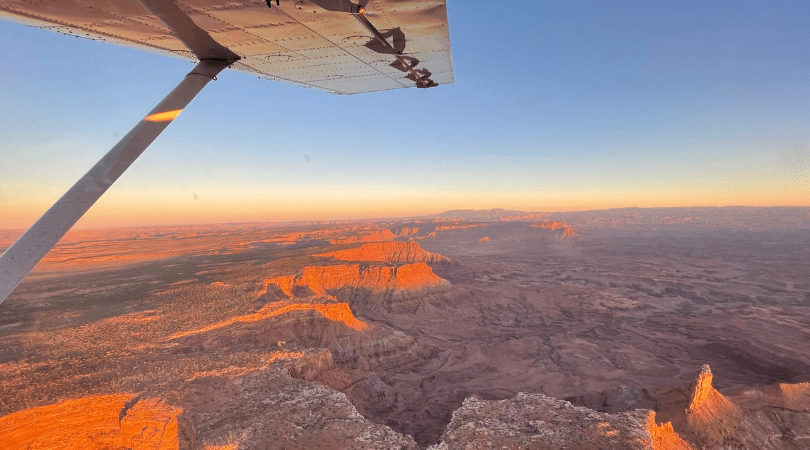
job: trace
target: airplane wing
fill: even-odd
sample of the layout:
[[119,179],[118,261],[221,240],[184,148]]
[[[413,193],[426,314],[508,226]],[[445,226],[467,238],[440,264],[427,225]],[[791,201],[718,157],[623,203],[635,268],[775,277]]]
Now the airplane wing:
[[[359,4],[344,0],[263,0],[241,1],[217,0],[179,0],[160,2],[140,2],[136,0],[0,0],[0,17],[73,36],[136,47],[149,51],[190,59],[211,59],[196,52],[193,43],[206,44],[206,37],[242,58],[230,68],[268,79],[289,82],[338,94],[349,94],[420,86],[419,79],[432,80],[431,86],[453,82],[453,71],[445,0],[360,0]],[[177,9],[199,29],[190,39],[167,27],[162,20],[170,11],[153,11],[166,5]]]
[[410,87],[429,88],[453,81],[453,75],[445,0],[334,0],[0,0],[0,17],[75,36],[131,46],[199,61],[197,65],[164,100],[154,108],[0,257],[0,304],[4,301],[29,272],[89,209],[210,81],[227,67],[265,78],[289,82],[338,94],[348,94]]

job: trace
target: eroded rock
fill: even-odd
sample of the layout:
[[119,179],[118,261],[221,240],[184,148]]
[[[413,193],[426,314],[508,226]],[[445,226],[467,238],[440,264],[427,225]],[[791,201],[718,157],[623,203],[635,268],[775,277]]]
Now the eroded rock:
[[440,442],[429,450],[448,450],[473,448],[486,449],[520,448],[533,449],[649,449],[690,449],[689,445],[682,442],[668,426],[660,427],[656,426],[653,413],[643,410],[615,414],[601,413],[540,394],[519,393],[514,399],[495,401],[482,400],[472,397],[465,399],[463,405],[453,413],[453,417]]
[[579,236],[569,225],[562,221],[548,221],[544,222],[531,224],[532,227],[537,228],[553,230],[563,230],[559,237],[562,238],[571,238]]
[[810,408],[800,399],[808,399],[807,383],[792,385],[782,383],[777,385],[755,388],[734,388],[735,396],[727,397],[712,387],[713,375],[708,365],[704,365],[694,382],[685,387],[667,390],[658,394],[660,417],[671,420],[675,431],[697,448],[712,449],[740,448],[745,449],[788,449],[803,448],[810,430]]
[[394,241],[388,242],[369,243],[357,248],[336,251],[320,254],[314,256],[327,257],[332,257],[338,260],[351,261],[373,261],[395,263],[413,263],[417,262],[434,263],[442,261],[449,261],[449,259],[439,254],[428,252],[421,248],[417,242],[413,241],[405,242]]

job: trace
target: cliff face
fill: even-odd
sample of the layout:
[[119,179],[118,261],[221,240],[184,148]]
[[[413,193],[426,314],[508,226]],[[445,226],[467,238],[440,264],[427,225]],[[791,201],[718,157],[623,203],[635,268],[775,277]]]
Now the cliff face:
[[647,426],[650,437],[651,445],[652,449],[657,450],[695,450],[695,448],[687,442],[682,439],[675,430],[671,422],[667,422],[660,425],[656,423],[654,412],[650,411],[647,417]]
[[322,257],[333,257],[338,260],[351,261],[372,261],[396,263],[413,263],[417,262],[434,263],[441,261],[448,261],[449,259],[441,255],[428,252],[421,248],[417,242],[413,241],[408,242],[392,241],[391,242],[369,243],[357,248],[337,251],[316,255]]
[[358,265],[341,265],[321,267],[307,267],[304,271],[304,276],[325,290],[335,291],[346,287],[367,289],[372,292],[378,292],[390,289],[416,289],[441,284],[441,280],[433,274],[431,269],[423,263],[395,267],[366,266]]
[[300,274],[273,278],[265,280],[268,295],[276,295],[279,291],[289,298],[296,298],[312,296],[333,296],[343,290],[356,291],[361,290],[369,294],[382,294],[406,291],[419,291],[447,285],[447,281],[437,276],[428,265],[421,262],[392,267],[357,264],[351,264],[320,266],[306,266]]

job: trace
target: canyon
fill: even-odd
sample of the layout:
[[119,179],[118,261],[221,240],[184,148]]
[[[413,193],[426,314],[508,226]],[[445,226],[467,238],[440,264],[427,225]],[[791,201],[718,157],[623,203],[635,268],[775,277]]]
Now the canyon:
[[[810,208],[671,208],[562,213],[529,213],[506,211],[457,211],[426,218],[328,223],[222,225],[79,231],[69,234],[0,308],[0,448],[173,448],[219,450],[275,448],[623,448],[655,449],[806,448],[810,443],[810,232]],[[0,247],[10,244],[14,233],[2,232]]]

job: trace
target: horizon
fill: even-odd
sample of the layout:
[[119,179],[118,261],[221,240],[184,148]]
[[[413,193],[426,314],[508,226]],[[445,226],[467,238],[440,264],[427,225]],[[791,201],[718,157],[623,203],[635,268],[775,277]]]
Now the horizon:
[[[404,222],[421,220],[428,221],[439,221],[446,220],[480,222],[486,220],[457,217],[434,217],[450,213],[482,213],[499,211],[511,214],[502,217],[508,218],[520,215],[548,215],[547,219],[536,220],[566,220],[561,217],[552,217],[568,214],[611,212],[623,210],[659,210],[738,209],[806,209],[810,214],[810,206],[796,206],[782,205],[764,206],[732,205],[710,206],[684,206],[642,207],[632,206],[612,208],[553,211],[524,211],[501,208],[469,209],[452,209],[420,215],[404,216],[345,218],[331,218],[276,221],[241,221],[219,222],[173,223],[138,224],[125,224],[104,226],[78,225],[72,228],[67,234],[77,231],[110,230],[118,230],[142,228],[185,227],[228,226],[269,225],[283,227],[292,226],[325,225],[335,225],[361,223],[370,223],[387,221]],[[0,222],[0,232],[18,232],[22,234],[28,228],[5,228]]]
[[[456,82],[431,89],[407,89],[349,96],[337,96],[228,71],[202,93],[76,226],[83,229],[151,225],[369,219],[426,215],[438,210],[480,209],[495,205],[514,210],[559,212],[613,209],[627,207],[810,206],[810,54],[800,43],[810,41],[810,7],[804,4],[760,5],[753,2],[703,5],[529,5],[508,23],[474,1],[448,6]],[[0,20],[0,54],[15,62],[0,84],[5,96],[0,116],[9,126],[0,130],[0,229],[24,229],[32,224],[190,69],[188,61],[59,34]]]

